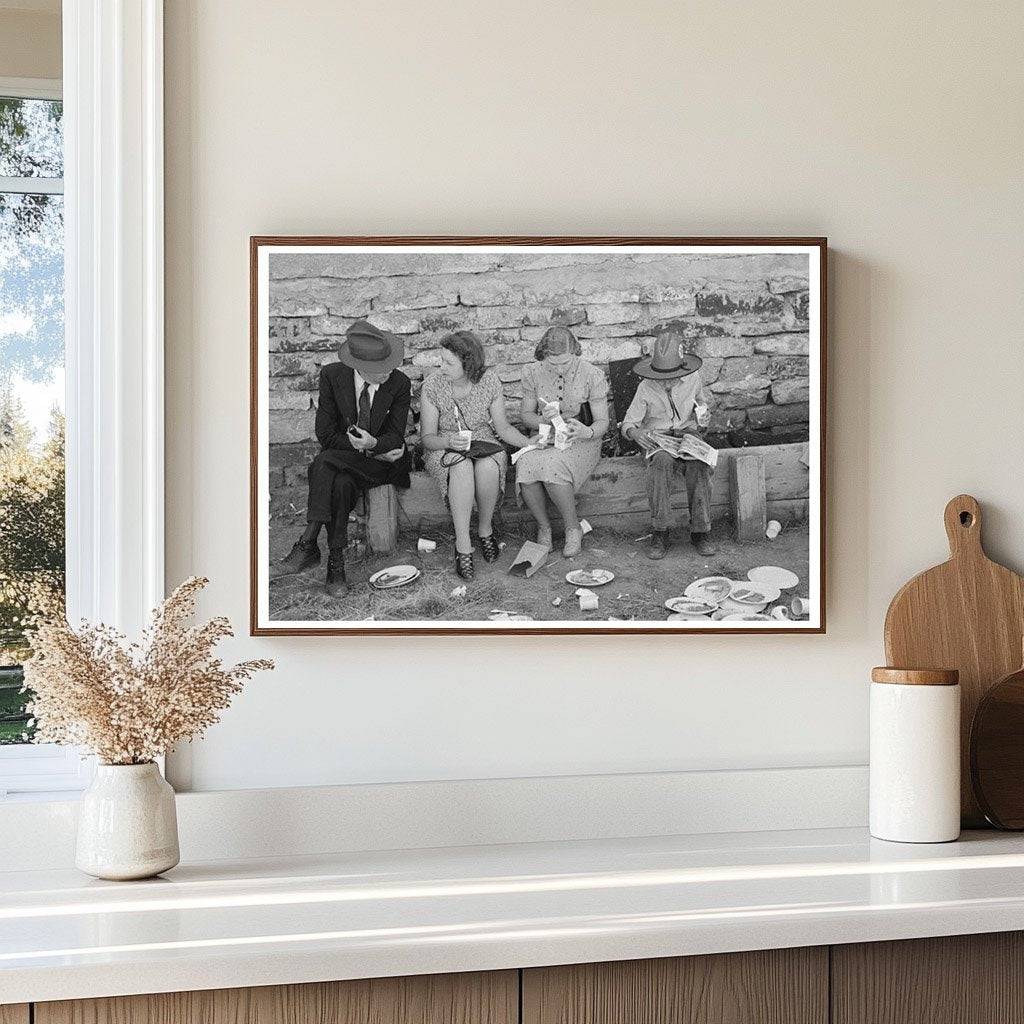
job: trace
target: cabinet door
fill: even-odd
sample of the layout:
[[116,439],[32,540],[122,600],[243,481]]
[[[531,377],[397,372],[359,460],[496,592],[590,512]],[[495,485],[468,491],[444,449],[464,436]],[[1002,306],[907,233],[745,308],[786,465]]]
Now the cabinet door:
[[531,969],[523,972],[523,1024],[763,1024],[824,1024],[828,1019],[828,960],[826,947],[819,947]]
[[29,1009],[27,1004],[8,1004],[4,1005],[0,1005],[0,1024],[29,1024]]
[[517,972],[507,971],[372,980],[149,995],[36,1004],[34,1024],[516,1024],[518,1001]]
[[1024,936],[1020,933],[994,933],[990,934],[833,946],[832,951],[832,996],[834,1024],[1024,1024]]

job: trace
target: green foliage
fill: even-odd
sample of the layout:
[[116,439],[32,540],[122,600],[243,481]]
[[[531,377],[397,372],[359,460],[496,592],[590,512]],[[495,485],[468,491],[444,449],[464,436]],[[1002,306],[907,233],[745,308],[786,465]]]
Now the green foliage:
[[[64,416],[54,412],[48,437],[41,447],[32,446],[32,434],[18,398],[8,393],[0,397],[0,665],[16,665],[30,654],[25,635],[26,622],[36,613],[62,605],[65,579],[65,545]],[[21,711],[28,696],[14,692],[15,675],[0,669],[0,743],[22,741],[26,717]]]
[[0,97],[0,174],[10,177],[61,177],[63,172],[62,137],[62,104],[58,101]]

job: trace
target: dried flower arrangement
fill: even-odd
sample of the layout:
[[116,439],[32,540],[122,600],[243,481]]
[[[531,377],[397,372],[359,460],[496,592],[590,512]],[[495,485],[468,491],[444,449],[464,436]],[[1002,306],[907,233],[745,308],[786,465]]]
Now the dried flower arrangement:
[[188,624],[195,611],[197,595],[210,581],[194,576],[183,583],[156,610],[139,643],[128,644],[124,635],[108,626],[83,623],[76,631],[63,618],[38,621],[32,632],[33,655],[25,664],[25,688],[34,694],[29,709],[37,721],[35,741],[86,747],[111,766],[149,763],[181,741],[199,736],[216,722],[245,681],[255,672],[274,668],[272,660],[249,660],[226,669],[213,652],[219,641],[232,635],[230,623],[222,616],[196,627]]

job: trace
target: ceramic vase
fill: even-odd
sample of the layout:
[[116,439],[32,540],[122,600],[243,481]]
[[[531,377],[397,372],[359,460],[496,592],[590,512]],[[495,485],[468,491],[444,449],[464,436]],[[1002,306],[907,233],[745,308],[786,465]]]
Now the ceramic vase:
[[97,878],[113,880],[128,880],[152,877],[175,866],[180,861],[174,791],[164,778],[154,762],[136,765],[98,765],[92,783],[81,798],[76,855],[76,865],[80,870]]

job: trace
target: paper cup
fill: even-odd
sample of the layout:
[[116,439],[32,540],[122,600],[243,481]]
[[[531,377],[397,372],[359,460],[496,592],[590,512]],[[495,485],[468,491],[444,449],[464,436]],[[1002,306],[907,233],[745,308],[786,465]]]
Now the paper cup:
[[789,608],[780,605],[773,608],[770,613],[770,617],[775,620],[788,620],[790,617],[790,612]]
[[418,539],[417,547],[419,552],[424,553],[432,552],[436,550],[437,544],[435,541],[423,538]]
[[771,540],[775,539],[781,532],[782,528],[781,523],[775,520],[768,521],[766,532],[766,537]]
[[800,597],[794,597],[790,604],[790,609],[791,613],[794,618],[801,618],[809,616],[810,612],[810,604],[809,599]]

